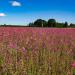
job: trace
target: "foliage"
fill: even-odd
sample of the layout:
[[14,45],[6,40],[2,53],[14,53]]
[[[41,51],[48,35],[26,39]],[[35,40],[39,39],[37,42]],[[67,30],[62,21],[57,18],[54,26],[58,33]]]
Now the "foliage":
[[34,23],[34,26],[39,27],[46,27],[46,21],[41,19],[37,19]]
[[66,22],[65,21],[64,27],[68,27],[68,23]]
[[[71,28],[75,27],[75,24],[72,24],[72,22],[69,26],[68,22],[62,23],[56,22],[56,20],[54,19],[50,19],[47,21],[40,19],[36,19],[38,20],[34,21],[34,23],[29,23],[29,25],[27,26],[32,27],[51,27],[62,28],[73,27]],[[30,24],[31,24],[31,25],[30,26]]]
[[75,24],[73,24],[71,23],[69,27],[75,28]]
[[71,23],[69,26],[68,22],[62,23],[58,22],[57,23],[55,19],[50,19],[47,21],[42,19],[39,19],[35,20],[35,21],[30,23],[27,25],[9,25],[3,24],[5,25],[0,25],[0,27],[44,27],[51,28],[49,27],[53,28],[51,27],[56,28],[75,28],[75,24]]
[[54,19],[49,19],[48,22],[48,27],[56,27],[56,20]]

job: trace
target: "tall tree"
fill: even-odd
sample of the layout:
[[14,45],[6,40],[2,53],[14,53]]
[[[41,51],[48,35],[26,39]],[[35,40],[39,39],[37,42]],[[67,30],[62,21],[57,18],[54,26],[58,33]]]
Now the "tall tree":
[[49,19],[48,22],[47,26],[48,24],[48,27],[56,27],[56,20],[54,19]]
[[37,19],[34,23],[35,26],[38,27],[46,27],[47,22],[46,21],[41,19]]
[[64,27],[68,27],[68,23],[66,21],[64,24]]

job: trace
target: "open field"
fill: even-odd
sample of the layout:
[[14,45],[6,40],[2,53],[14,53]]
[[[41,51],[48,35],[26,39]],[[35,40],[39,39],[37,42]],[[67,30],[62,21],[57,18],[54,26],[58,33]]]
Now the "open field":
[[75,28],[32,28],[26,27],[28,28],[22,27],[0,27],[0,75],[75,75]]

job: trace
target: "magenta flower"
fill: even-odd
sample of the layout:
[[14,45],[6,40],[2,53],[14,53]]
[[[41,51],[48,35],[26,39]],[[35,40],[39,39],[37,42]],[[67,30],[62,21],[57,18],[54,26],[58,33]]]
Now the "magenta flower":
[[7,46],[10,48],[18,49],[17,45],[12,43],[11,43]]
[[75,60],[72,64],[72,67],[75,68]]
[[26,50],[25,47],[22,47],[22,49],[25,53]]

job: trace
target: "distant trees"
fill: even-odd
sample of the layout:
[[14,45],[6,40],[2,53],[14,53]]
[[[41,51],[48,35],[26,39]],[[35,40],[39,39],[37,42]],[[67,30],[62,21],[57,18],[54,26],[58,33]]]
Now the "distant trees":
[[69,27],[75,28],[75,24],[73,24],[71,23]]
[[50,27],[63,28],[72,27],[70,28],[75,28],[75,24],[71,23],[72,24],[68,24],[68,22],[60,23],[55,21],[57,20],[53,19],[49,19],[48,21],[42,19],[39,19],[35,20],[35,21],[30,23],[26,26],[27,25],[9,25],[3,24],[5,25],[0,25],[1,28],[1,26],[6,27],[10,27],[8,26],[13,27]]
[[34,23],[35,26],[38,27],[42,27],[42,19],[37,19]]
[[65,21],[64,27],[68,27],[68,23],[66,22]]
[[34,23],[35,26],[38,27],[46,27],[47,22],[46,21],[41,19],[37,19]]
[[59,28],[60,28],[64,27],[64,23],[56,23],[56,27]]
[[42,19],[38,19],[32,23],[28,23],[30,24],[27,26],[32,27],[51,27],[64,28],[71,27],[75,27],[75,24],[72,24],[72,22],[69,26],[68,22],[62,23],[56,22],[56,20],[54,19],[50,19],[47,21],[46,21]]
[[30,27],[35,25],[33,23],[29,23],[28,27],[29,26]]
[[56,27],[56,20],[54,19],[49,19],[47,24],[49,28],[50,27]]

